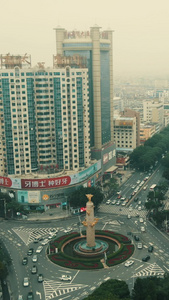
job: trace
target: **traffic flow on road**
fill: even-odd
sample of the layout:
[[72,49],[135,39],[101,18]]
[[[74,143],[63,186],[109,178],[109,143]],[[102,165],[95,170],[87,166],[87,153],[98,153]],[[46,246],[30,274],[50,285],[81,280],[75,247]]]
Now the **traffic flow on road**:
[[147,213],[144,205],[147,198],[147,194],[151,186],[160,182],[162,175],[162,170],[159,168],[156,172],[147,174],[136,172],[130,176],[128,180],[121,186],[117,194],[112,196],[101,205],[97,214],[99,221],[96,226],[96,229],[109,230],[128,235],[135,247],[135,251],[130,259],[112,268],[104,269],[94,273],[94,278],[92,272],[67,269],[58,266],[49,262],[46,256],[46,252],[52,239],[72,231],[81,231],[81,222],[84,217],[76,216],[62,220],[51,220],[48,222],[30,222],[23,220],[19,222],[11,221],[4,221],[1,223],[0,232],[3,241],[10,254],[12,261],[11,271],[8,278],[8,282],[10,290],[16,299],[42,299],[47,300],[51,299],[58,300],[63,298],[78,300],[84,299],[88,295],[103,282],[111,278],[125,280],[131,289],[132,289],[135,278],[149,276],[163,276],[165,272],[169,272],[169,237],[165,234],[159,231],[147,218]]

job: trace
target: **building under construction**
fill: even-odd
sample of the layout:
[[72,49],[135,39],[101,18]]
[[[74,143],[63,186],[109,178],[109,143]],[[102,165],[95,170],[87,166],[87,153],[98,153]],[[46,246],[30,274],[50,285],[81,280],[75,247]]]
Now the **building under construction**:
[[1,54],[0,57],[0,68],[3,69],[13,69],[14,67],[18,67],[22,69],[23,68],[27,67],[31,67],[31,56],[26,54],[24,55],[10,55],[10,53],[9,53],[5,55]]

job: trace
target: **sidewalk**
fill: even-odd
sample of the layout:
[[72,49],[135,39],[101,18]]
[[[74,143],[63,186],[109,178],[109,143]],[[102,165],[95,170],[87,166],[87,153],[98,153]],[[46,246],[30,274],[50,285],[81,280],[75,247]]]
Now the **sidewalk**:
[[70,215],[68,211],[67,210],[63,210],[60,208],[53,208],[55,209],[50,209],[42,213],[31,213],[28,215],[26,220],[29,221],[41,221],[39,220],[43,221],[59,219],[68,218]]

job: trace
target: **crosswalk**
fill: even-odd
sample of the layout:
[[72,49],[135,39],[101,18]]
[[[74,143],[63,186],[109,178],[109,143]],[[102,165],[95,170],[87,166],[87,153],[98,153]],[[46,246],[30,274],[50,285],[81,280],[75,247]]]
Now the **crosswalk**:
[[139,211],[137,210],[139,209],[134,208],[133,207],[131,211],[131,208],[127,207],[118,206],[112,205],[106,205],[104,204],[100,206],[99,211],[101,213],[110,213],[120,215],[124,215],[122,216],[127,215],[125,216],[130,215],[132,217],[136,217],[139,213],[139,216],[144,218],[145,216],[146,218],[147,212],[147,211],[143,209]]
[[147,266],[147,267],[143,269],[136,273],[134,273],[132,277],[141,277],[156,276],[163,276],[165,272],[159,265],[156,264],[158,263],[154,263]]
[[73,292],[84,288],[88,286],[87,285],[81,284],[77,284],[61,282],[56,281],[52,280],[49,280],[45,279],[43,283],[45,295],[45,300],[49,300],[58,297],[64,296]]
[[58,229],[56,228],[29,228],[21,227],[17,227],[12,229],[26,245],[28,245],[34,241],[34,240],[39,238],[42,237],[49,236],[49,233],[54,229]]

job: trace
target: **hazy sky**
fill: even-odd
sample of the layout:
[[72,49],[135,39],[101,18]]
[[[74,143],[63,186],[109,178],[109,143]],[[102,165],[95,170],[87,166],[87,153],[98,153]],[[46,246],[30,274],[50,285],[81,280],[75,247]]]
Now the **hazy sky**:
[[79,29],[83,31],[88,30],[95,24],[99,25],[104,30],[110,27],[114,32],[114,75],[128,74],[153,75],[169,75],[169,0],[105,0],[101,1],[91,0],[22,0],[1,0],[0,33],[0,54],[31,54],[32,62],[32,67],[38,62],[45,62],[45,66],[52,66],[52,58],[56,51],[55,42],[55,33],[53,29],[59,25],[68,30]]

